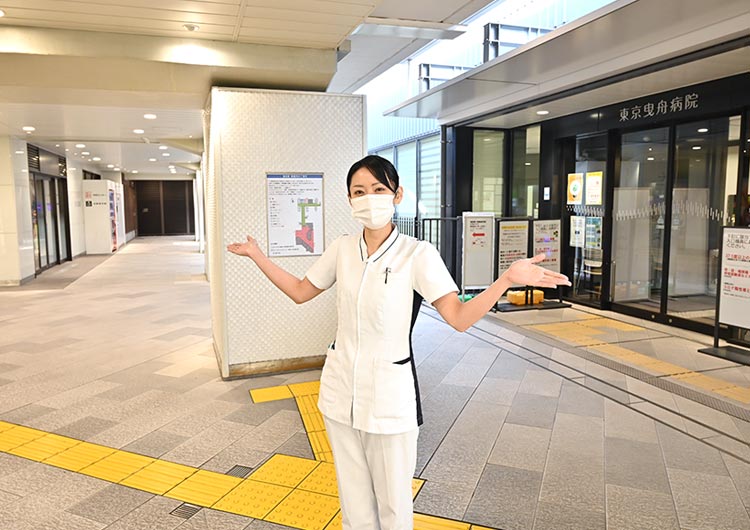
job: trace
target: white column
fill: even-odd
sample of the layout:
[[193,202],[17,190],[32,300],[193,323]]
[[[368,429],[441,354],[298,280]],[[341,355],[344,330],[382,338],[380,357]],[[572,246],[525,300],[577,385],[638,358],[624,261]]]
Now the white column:
[[26,142],[16,137],[0,137],[0,285],[18,285],[34,277],[35,272],[29,178],[27,159]]
[[[224,248],[231,242],[244,240],[247,234],[255,237],[264,251],[268,253],[267,173],[323,173],[323,226],[315,226],[314,230],[323,230],[325,247],[342,234],[358,232],[359,227],[351,217],[347,199],[346,176],[351,164],[363,157],[366,149],[364,126],[364,98],[360,96],[302,92],[213,88],[211,95],[205,170],[208,271],[210,285],[215,348],[224,377],[278,372],[322,365],[327,345],[335,338],[336,314],[334,293],[328,292],[303,305],[296,305],[272,285],[249,259],[229,254]],[[274,258],[278,264],[300,279],[317,258],[316,254]]]

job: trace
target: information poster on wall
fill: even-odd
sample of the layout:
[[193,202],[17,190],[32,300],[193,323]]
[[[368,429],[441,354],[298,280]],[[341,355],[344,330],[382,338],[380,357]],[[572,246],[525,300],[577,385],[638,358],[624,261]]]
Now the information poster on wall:
[[567,200],[567,205],[578,205],[582,204],[583,194],[583,173],[568,173]]
[[515,260],[528,258],[528,251],[529,221],[500,221],[499,226],[498,272],[498,277],[506,271]]
[[463,212],[462,283],[462,288],[485,288],[493,283],[494,239],[494,229],[495,221],[493,213],[477,212]]
[[534,256],[543,252],[547,258],[539,264],[540,266],[556,272],[560,272],[560,236],[561,220],[547,220],[545,221],[534,221],[533,233],[534,249]]
[[570,246],[572,247],[583,248],[585,241],[585,222],[586,218],[583,216],[570,216]]
[[750,328],[750,312],[748,308],[750,304],[750,229],[724,227],[721,263],[722,267],[720,291],[719,322],[744,328]]
[[603,173],[599,171],[597,172],[590,172],[586,174],[586,181],[585,190],[586,198],[585,205],[602,205],[602,199]]
[[323,180],[323,173],[308,174],[292,173],[287,174],[267,173],[268,246],[268,255],[272,257],[305,256],[322,254],[324,249]]
[[585,247],[591,249],[602,249],[602,217],[592,217],[585,217]]

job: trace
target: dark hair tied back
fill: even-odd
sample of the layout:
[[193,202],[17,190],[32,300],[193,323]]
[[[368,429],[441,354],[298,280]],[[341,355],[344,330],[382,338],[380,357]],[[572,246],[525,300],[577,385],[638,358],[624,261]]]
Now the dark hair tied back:
[[353,164],[349,170],[347,177],[347,193],[350,193],[351,182],[353,176],[359,169],[364,168],[368,169],[377,180],[384,185],[395,194],[399,186],[399,176],[393,164],[388,160],[382,157],[375,155],[369,155]]

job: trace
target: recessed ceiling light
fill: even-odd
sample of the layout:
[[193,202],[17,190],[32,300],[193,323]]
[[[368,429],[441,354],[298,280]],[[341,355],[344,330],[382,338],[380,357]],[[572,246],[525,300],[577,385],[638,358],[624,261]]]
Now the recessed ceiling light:
[[168,146],[164,145],[160,145],[159,148],[160,150],[164,150],[168,149]]
[[90,152],[86,151],[84,151],[80,154],[85,155],[90,155]]
[[112,164],[109,164],[108,163],[107,168],[111,168],[109,169],[116,167]]
[[86,146],[86,145],[82,143],[75,144],[75,147],[78,148],[85,148]]
[[138,170],[132,170],[131,173],[134,174],[138,174]]
[[22,130],[28,132],[32,132],[36,130],[35,127],[31,126],[24,126],[23,125]]
[[69,152],[69,149],[67,148],[66,147],[65,152]]
[[5,11],[1,9],[0,10],[0,17],[6,16],[5,15]]
[[175,166],[173,165],[169,165],[168,168],[171,169],[175,169]]
[[189,135],[189,138],[193,138],[193,135]]
[[15,151],[15,154],[24,154],[24,151],[18,150],[19,151]]
[[701,146],[693,146],[692,149],[695,150],[701,150]]
[[171,156],[170,153],[164,152],[166,153],[162,153],[163,158],[164,157],[168,157]]
[[531,162],[525,162],[525,166],[530,166],[532,165]]
[[99,157],[93,157],[92,160],[95,161],[101,161],[101,158]]
[[536,114],[541,116],[546,115],[548,115],[550,112],[546,110],[538,110],[540,111],[536,111]]
[[653,157],[647,157],[647,160],[649,161],[653,161],[656,159]]
[[55,144],[55,147],[60,147],[60,144]]
[[116,167],[112,170],[116,171],[120,171],[120,168],[118,167]]
[[149,158],[149,161],[151,162],[155,162],[158,160],[155,158]]
[[74,156],[78,156],[78,153],[76,152],[75,151]]
[[190,23],[185,23],[187,24],[183,24],[183,28],[188,31],[191,32],[197,31],[201,28],[200,27],[199,25]]
[[148,113],[143,115],[144,119],[153,120],[157,118],[157,115]]
[[145,131],[142,129],[133,129],[133,133],[136,134],[144,134]]
[[70,167],[66,169],[68,170],[66,171],[74,171],[78,169],[74,167]]
[[696,131],[700,133],[704,133],[708,132],[708,129],[707,128],[700,128]]

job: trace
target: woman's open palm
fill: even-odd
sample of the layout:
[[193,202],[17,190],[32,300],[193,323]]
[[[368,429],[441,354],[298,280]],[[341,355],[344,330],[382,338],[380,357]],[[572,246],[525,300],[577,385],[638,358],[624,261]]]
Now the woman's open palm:
[[256,240],[250,236],[247,236],[247,241],[242,243],[233,243],[226,246],[228,251],[241,256],[246,256],[253,259],[257,256],[261,254],[261,252]]
[[539,254],[534,257],[515,261],[504,274],[508,280],[514,284],[525,285],[549,288],[553,288],[562,285],[571,285],[567,276],[544,268],[536,265],[545,259],[545,254]]

